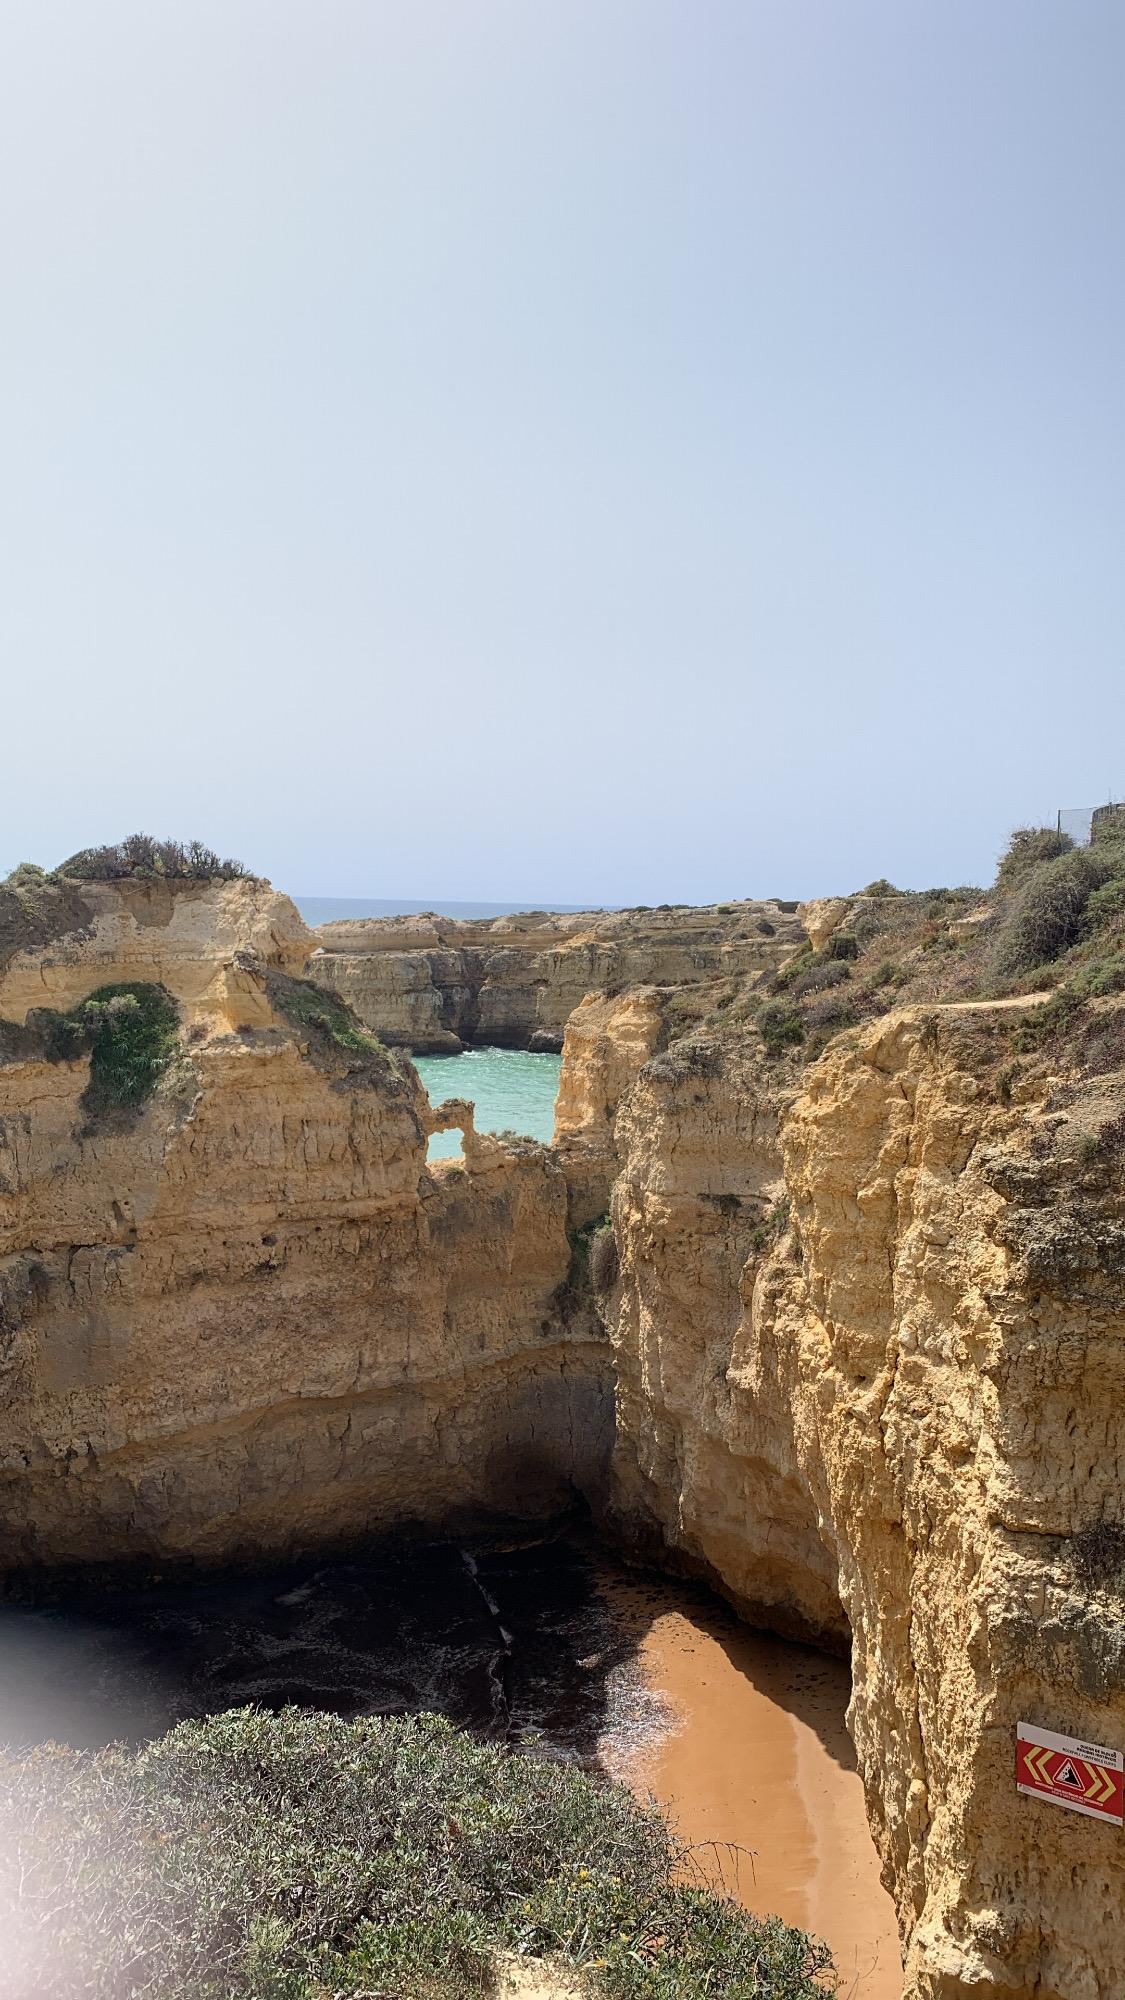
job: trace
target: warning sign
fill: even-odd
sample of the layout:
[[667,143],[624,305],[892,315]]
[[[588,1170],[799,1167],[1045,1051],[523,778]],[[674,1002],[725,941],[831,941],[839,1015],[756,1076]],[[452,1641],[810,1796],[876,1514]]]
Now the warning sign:
[[1122,1827],[1125,1810],[1125,1762],[1121,1752],[1021,1722],[1017,1726],[1016,1757],[1016,1782],[1018,1791]]

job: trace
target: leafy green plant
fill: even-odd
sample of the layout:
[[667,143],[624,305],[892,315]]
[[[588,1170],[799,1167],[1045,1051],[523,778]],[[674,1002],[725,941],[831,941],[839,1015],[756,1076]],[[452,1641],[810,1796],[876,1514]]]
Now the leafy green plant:
[[472,1739],[437,1717],[340,1719],[323,1713],[243,1709],[181,1726],[141,1750],[79,1754],[51,1745],[22,1758],[0,1754],[0,1915],[8,1991],[71,2000],[314,2000],[393,1996],[393,2000],[460,2000],[486,1988],[496,1952],[555,1958],[588,1977],[590,1992],[619,2000],[823,2000],[829,1953],[805,1934],[675,1879],[686,1855],[660,1816],[625,1792],[570,1765],[523,1757]]
[[309,1044],[311,1054],[334,1069],[339,1067],[341,1058],[349,1059],[349,1071],[393,1081],[404,1074],[400,1052],[392,1051],[360,1023],[350,1006],[337,996],[310,982],[270,969],[263,974],[270,1002]]
[[178,1009],[164,985],[142,982],[119,982],[100,987],[67,1013],[44,1010],[41,1019],[48,1058],[68,1061],[90,1051],[90,1077],[80,1103],[94,1125],[115,1114],[135,1113],[150,1098],[178,1047]]
[[784,1001],[769,1001],[759,1009],[755,1017],[755,1023],[770,1055],[779,1056],[787,1047],[799,1045],[805,1039],[805,1029],[801,1015],[795,1007]]

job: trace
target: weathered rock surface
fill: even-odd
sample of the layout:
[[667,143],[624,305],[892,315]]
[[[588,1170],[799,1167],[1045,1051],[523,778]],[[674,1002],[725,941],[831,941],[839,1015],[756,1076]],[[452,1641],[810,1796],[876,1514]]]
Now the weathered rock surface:
[[[37,984],[19,962],[8,972],[18,994],[71,1002],[107,978],[160,978],[182,1001],[183,1053],[136,1121],[92,1132],[79,1106],[89,1061],[48,1062],[26,1033],[0,1068],[0,1564],[162,1555],[207,1559],[346,1539],[386,1521],[446,1518],[461,1511],[554,1506],[575,1486],[596,1484],[613,1421],[606,1355],[589,1318],[564,1321],[556,1300],[570,1267],[565,1176],[545,1147],[467,1140],[465,1170],[424,1168],[430,1109],[412,1066],[324,1057],[274,1008],[262,946],[276,963],[302,954],[271,908],[236,884],[186,897],[161,927],[130,921],[115,904],[89,940],[70,940]],[[196,953],[171,949],[191,928]]]
[[[964,2000],[988,1991],[1021,2000],[1106,2000],[1125,1991],[1125,1949],[1119,1923],[1125,1876],[1119,1832],[1016,1795],[1013,1776],[1015,1723],[1022,1718],[1097,1742],[1125,1744],[1125,1651],[1122,1596],[1080,1581],[1068,1551],[1093,1522],[1121,1522],[1123,1211],[1119,1168],[1082,1173],[1082,1135],[1105,1109],[1106,1078],[1092,1080],[1096,1117],[1072,1088],[1063,1143],[1048,1079],[1015,1110],[992,1087],[985,1018],[896,1014],[829,1050],[789,1104],[746,1050],[718,1045],[693,1068],[677,1066],[676,1048],[647,1065],[617,1121],[627,1160],[612,1197],[621,1273],[609,1313],[619,1375],[615,1508],[627,1525],[708,1570],[752,1616],[775,1628],[850,1639],[854,1685],[851,1720],[874,1831],[901,1917],[911,2000]],[[770,1205],[785,1185],[796,1225],[771,1245]]]
[[[1056,1075],[1048,1057],[1008,1062],[1011,1005],[899,1009],[837,1037],[815,1064],[767,1063],[751,1023],[716,1009],[677,1041],[674,988],[791,948],[797,932],[756,931],[745,913],[642,913],[596,921],[530,915],[469,943],[437,919],[374,948],[328,952],[314,964],[341,993],[371,974],[368,1021],[393,987],[408,1040],[429,994],[443,1033],[552,1020],[567,1028],[554,1147],[477,1136],[467,1104],[430,1107],[410,1063],[338,1035],[292,1001],[310,939],[287,898],[246,880],[218,885],[73,884],[46,898],[25,938],[9,922],[1,958],[0,1105],[0,1565],[142,1557],[216,1559],[344,1541],[390,1522],[552,1509],[577,1489],[643,1549],[707,1574],[759,1623],[852,1653],[852,1724],[873,1830],[901,1917],[908,2000],[1117,2000],[1125,1990],[1125,1860],[1117,1831],[1016,1795],[1013,1727],[1022,1719],[1096,1742],[1125,1745],[1123,1535],[1125,1216],[1121,1149],[1125,1012],[1113,996],[1093,1002],[1081,1062]],[[140,1114],[98,1124],[81,1109],[89,1058],[50,1060],[34,1010],[67,1007],[113,980],[160,981],[180,1007],[180,1053]],[[596,1315],[579,1279],[572,1239],[611,1202],[619,1270]],[[465,1164],[424,1165],[429,1130],[462,1127]],[[827,938],[838,912],[809,917]]]
[[125,879],[120,881],[71,883],[39,890],[21,924],[29,942],[20,949],[20,932],[13,922],[8,951],[0,953],[0,1018],[23,1022],[31,1008],[69,1009],[98,986],[128,980],[162,983],[179,1002],[198,1014],[233,1020],[243,999],[251,1011],[260,1005],[255,990],[240,985],[236,955],[247,952],[263,964],[299,975],[315,944],[290,898],[252,876],[223,881],[203,882]]
[[797,916],[774,903],[744,903],[699,910],[591,912],[552,917],[537,913],[477,922],[433,917],[350,920],[319,927],[308,976],[347,1001],[369,1028],[390,1044],[409,1046],[416,1053],[454,1051],[465,1044],[558,1047],[570,1014],[588,994],[641,985],[686,985],[776,967],[805,937]]

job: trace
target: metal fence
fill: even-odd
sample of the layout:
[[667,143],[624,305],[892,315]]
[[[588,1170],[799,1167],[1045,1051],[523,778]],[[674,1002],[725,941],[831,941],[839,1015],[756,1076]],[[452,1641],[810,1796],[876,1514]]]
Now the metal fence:
[[1057,817],[1057,831],[1068,834],[1075,843],[1081,845],[1089,844],[1099,823],[1121,816],[1125,822],[1125,803],[1108,802],[1102,806],[1059,809]]

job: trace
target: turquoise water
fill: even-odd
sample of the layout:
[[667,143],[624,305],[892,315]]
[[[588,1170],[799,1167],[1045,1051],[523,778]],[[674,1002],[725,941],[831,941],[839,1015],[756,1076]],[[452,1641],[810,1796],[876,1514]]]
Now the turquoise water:
[[[476,1130],[491,1132],[511,1130],[528,1137],[550,1141],[561,1065],[561,1056],[497,1048],[479,1048],[451,1056],[419,1056],[413,1060],[433,1105],[449,1098],[466,1098],[474,1102]],[[453,1157],[461,1152],[462,1138],[458,1130],[431,1136],[428,1158]]]

